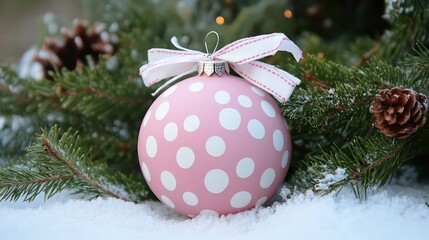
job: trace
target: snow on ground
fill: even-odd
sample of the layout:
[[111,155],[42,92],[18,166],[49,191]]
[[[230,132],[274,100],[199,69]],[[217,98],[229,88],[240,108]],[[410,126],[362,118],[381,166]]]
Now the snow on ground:
[[321,197],[310,194],[302,194],[294,196],[283,203],[277,203],[270,207],[261,208],[233,215],[218,217],[205,215],[192,219],[185,218],[175,214],[158,202],[148,202],[136,204],[109,198],[89,201],[73,199],[66,194],[61,194],[46,202],[40,197],[30,204],[24,203],[0,202],[0,239],[168,239],[222,239],[315,239],[319,240],[328,239],[366,240],[371,239],[429,239],[429,207],[424,203],[429,201],[429,185],[416,185],[412,187],[406,187],[399,185],[390,185],[373,194],[366,201],[360,202],[349,189],[342,190],[339,195],[330,195]]

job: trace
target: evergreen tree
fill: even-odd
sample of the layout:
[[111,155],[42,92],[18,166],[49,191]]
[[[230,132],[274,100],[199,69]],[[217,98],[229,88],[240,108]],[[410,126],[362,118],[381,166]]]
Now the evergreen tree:
[[[328,4],[321,8],[310,2],[251,1],[179,1],[160,4],[156,1],[130,0],[123,1],[101,0],[83,0],[89,15],[88,23],[102,22],[110,34],[114,51],[106,51],[106,44],[91,35],[82,35],[83,43],[93,47],[78,56],[67,54],[81,49],[78,42],[63,47],[45,42],[44,46],[62,60],[72,60],[77,63],[70,68],[47,61],[43,62],[46,72],[43,79],[39,80],[21,76],[10,66],[0,67],[0,114],[2,118],[0,168],[0,200],[18,200],[21,196],[26,201],[32,201],[39,193],[48,198],[65,189],[87,198],[103,196],[138,202],[153,198],[140,172],[137,159],[137,135],[142,118],[154,99],[151,94],[156,87],[146,89],[138,75],[138,70],[147,57],[147,50],[154,47],[169,47],[169,40],[173,35],[180,36],[179,40],[189,48],[202,49],[205,34],[211,30],[219,31],[222,45],[246,36],[274,32],[284,32],[302,48],[306,58],[299,64],[292,64],[292,58],[277,55],[264,60],[297,76],[302,82],[287,103],[281,106],[292,132],[293,152],[291,169],[285,183],[298,191],[312,189],[320,194],[331,192],[351,183],[359,197],[365,196],[366,190],[386,184],[392,175],[405,163],[427,161],[429,145],[429,126],[425,124],[427,101],[424,97],[429,88],[429,53],[427,49],[429,29],[429,2],[425,0],[386,1],[384,17],[390,25],[379,37],[380,28],[362,33],[340,31],[335,38],[331,32],[320,32],[319,19],[323,20],[327,29],[334,20],[319,14],[320,9],[331,10]],[[415,105],[402,107],[413,114],[410,119],[416,119],[412,126],[417,132],[407,134],[406,138],[387,136],[374,127],[376,119],[370,110],[382,90],[387,91],[397,87],[412,89],[421,117],[414,114]],[[213,19],[222,15],[226,22],[218,26]],[[93,49],[101,49],[111,54],[99,54]],[[303,8],[312,17],[304,16]],[[411,99],[408,91],[404,96]],[[365,11],[358,17],[365,17]]]

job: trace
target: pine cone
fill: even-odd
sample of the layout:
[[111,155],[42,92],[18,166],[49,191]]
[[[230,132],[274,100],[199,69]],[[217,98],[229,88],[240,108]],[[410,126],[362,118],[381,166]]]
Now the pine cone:
[[88,30],[84,21],[76,20],[73,23],[74,27],[72,31],[65,28],[61,29],[61,32],[64,38],[64,43],[61,44],[54,40],[50,39],[45,39],[42,48],[35,57],[35,60],[43,65],[44,77],[48,79],[52,79],[47,73],[55,69],[60,69],[64,67],[70,70],[83,67],[83,65],[96,64],[98,63],[100,54],[104,54],[108,56],[112,56],[118,48],[112,41],[112,37],[104,30],[104,25],[97,23],[93,24]]
[[392,87],[394,88],[381,90],[375,97],[369,112],[373,113],[375,120],[374,126],[380,130],[384,134],[389,137],[394,137],[399,139],[403,139],[407,138],[418,130],[422,126],[426,123],[426,114],[428,106],[428,99],[424,94],[418,93],[410,89],[405,89],[402,87]]

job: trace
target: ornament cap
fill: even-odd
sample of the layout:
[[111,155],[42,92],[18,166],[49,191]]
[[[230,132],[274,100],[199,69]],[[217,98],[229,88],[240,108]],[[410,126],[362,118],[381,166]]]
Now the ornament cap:
[[225,73],[229,75],[229,66],[227,62],[226,61],[216,60],[206,60],[202,61],[199,61],[198,66],[198,74],[199,76],[203,74],[204,73],[210,76],[214,73],[215,73],[219,76],[220,76]]

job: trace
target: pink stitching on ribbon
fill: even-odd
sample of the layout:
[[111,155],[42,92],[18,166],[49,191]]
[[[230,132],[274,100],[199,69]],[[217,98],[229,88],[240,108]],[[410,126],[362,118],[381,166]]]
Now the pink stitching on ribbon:
[[202,53],[195,53],[183,51],[170,51],[155,49],[157,50],[150,50],[147,52],[152,53],[163,53],[175,55],[198,55]]
[[267,54],[274,51],[277,51],[279,47],[276,48],[256,55],[255,55],[251,57],[249,57],[245,59],[243,59],[237,62],[237,64],[239,64],[245,61],[250,60],[257,59],[261,58],[259,56]]
[[[286,72],[285,74],[280,70],[273,66],[263,64],[254,60],[270,55],[278,51],[283,42],[286,44],[283,50],[296,53],[296,49],[292,43],[291,47],[287,41],[292,41],[287,37],[279,33],[266,34],[268,35],[241,39],[236,41],[217,52],[213,53],[213,59],[228,61],[233,69],[244,78],[254,85],[263,89],[284,103],[297,84],[296,80]],[[152,75],[152,71],[160,67],[157,71],[167,70],[169,68],[175,69],[175,73],[181,70],[176,68],[175,64],[196,64],[198,59],[208,58],[207,54],[192,50],[181,51],[158,48],[148,50],[148,54],[154,54],[153,59],[158,59],[154,62],[146,64],[140,68],[140,75],[144,75],[149,79],[143,81],[149,80],[151,82],[144,82],[148,87],[165,78],[158,78],[151,81],[150,79],[156,76]],[[282,81],[293,89],[283,85],[283,89],[273,89],[254,78],[251,72],[247,74],[245,71],[237,70],[239,64],[245,63],[251,64],[248,66],[256,67],[267,73],[273,74],[278,81]],[[269,50],[258,53],[258,45],[261,41],[280,36],[284,36],[279,44],[264,44],[265,48],[269,48]],[[248,49],[253,49],[252,43],[256,49],[256,53],[252,50],[252,54],[245,54],[246,59],[239,59],[238,62],[233,62],[225,55],[230,53],[232,58],[241,58],[237,54],[237,50],[242,51]],[[275,41],[267,41],[277,43],[277,37]],[[174,60],[165,60],[169,58],[174,58]],[[192,65],[181,65],[187,67]],[[301,49],[297,48],[301,53]],[[190,69],[184,73],[191,71]],[[255,71],[259,70],[254,68]],[[170,73],[164,73],[167,75]],[[269,85],[272,83],[266,83]]]
[[276,72],[272,71],[272,70],[265,67],[266,66],[258,65],[258,64],[254,62],[249,62],[251,63],[247,63],[253,66],[255,66],[259,68],[263,69],[268,72],[274,75],[275,75],[280,78],[285,82],[292,87],[295,87],[297,84],[292,80],[284,77]]
[[235,45],[236,45],[248,40],[247,38],[243,38],[245,39],[241,39],[234,42],[234,44],[232,44],[228,45],[221,49],[217,52],[214,54],[223,54],[221,53],[226,51]]
[[[271,34],[264,37],[255,39],[251,41],[247,41],[244,43],[237,46],[235,46],[241,42],[234,42],[229,48],[225,49],[224,49],[220,52],[216,54],[215,53],[216,57],[218,57],[235,50],[238,48],[260,41],[276,36],[278,34]],[[229,50],[227,49],[232,48],[234,49]],[[247,40],[249,39],[244,39]],[[236,48],[233,48],[234,47]]]
[[274,95],[283,102],[287,100],[277,92],[274,90],[252,78],[245,73],[241,71],[237,71],[233,64],[231,66],[232,68],[242,76],[246,78],[246,79],[250,81],[255,85],[260,87],[267,91],[273,95]]

